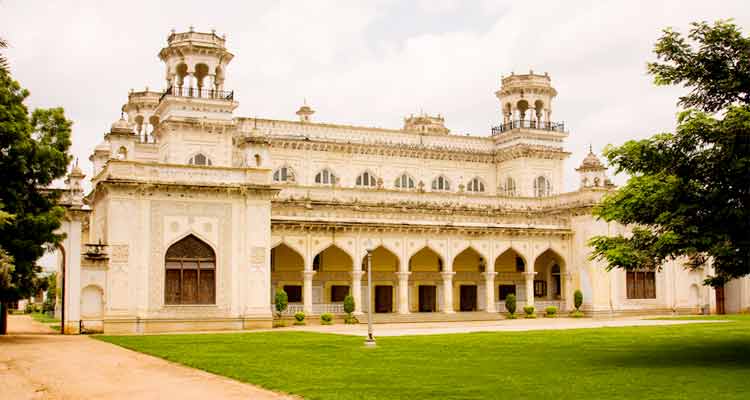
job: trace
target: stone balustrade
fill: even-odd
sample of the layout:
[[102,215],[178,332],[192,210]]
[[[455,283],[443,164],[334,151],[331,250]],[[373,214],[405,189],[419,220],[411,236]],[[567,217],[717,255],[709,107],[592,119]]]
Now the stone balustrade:
[[221,186],[256,185],[269,185],[271,178],[270,170],[255,168],[240,168],[200,166],[117,160],[109,160],[105,167],[91,180],[94,185],[104,180],[111,180],[134,181],[153,183],[185,184],[194,185]]

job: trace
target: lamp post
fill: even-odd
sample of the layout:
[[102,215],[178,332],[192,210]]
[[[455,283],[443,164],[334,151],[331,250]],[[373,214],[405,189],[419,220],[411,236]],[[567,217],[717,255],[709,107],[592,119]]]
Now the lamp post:
[[373,335],[372,318],[373,309],[372,286],[372,255],[373,249],[368,247],[366,250],[367,252],[366,258],[367,258],[367,294],[368,304],[368,335],[364,343],[366,347],[375,347],[376,343],[375,339]]

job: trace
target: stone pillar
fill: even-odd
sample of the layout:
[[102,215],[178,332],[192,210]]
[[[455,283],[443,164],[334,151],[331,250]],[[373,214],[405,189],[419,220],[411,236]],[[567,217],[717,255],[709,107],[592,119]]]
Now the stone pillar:
[[363,271],[360,269],[353,269],[351,273],[352,279],[351,294],[354,300],[355,306],[354,314],[358,315],[362,315],[362,281]]
[[573,291],[572,288],[573,274],[569,272],[565,272],[563,275],[564,279],[561,279],[561,284],[564,285],[561,292],[564,297],[564,309],[559,311],[565,311],[572,310],[574,307]]
[[397,273],[399,280],[398,313],[401,314],[409,314],[409,284],[408,280],[409,278],[410,272],[399,272]]
[[537,272],[524,272],[526,287],[526,301],[525,305],[529,305],[534,306],[534,278]]
[[454,313],[453,298],[453,276],[456,272],[442,272],[441,274],[443,278],[443,313]]
[[303,274],[304,274],[303,294],[303,309],[306,315],[311,315],[313,311],[313,305],[312,286],[313,278],[315,271],[306,270]]
[[495,301],[495,276],[498,274],[495,272],[486,272],[482,274],[485,279],[485,284],[486,304],[485,311],[492,313],[496,312]]

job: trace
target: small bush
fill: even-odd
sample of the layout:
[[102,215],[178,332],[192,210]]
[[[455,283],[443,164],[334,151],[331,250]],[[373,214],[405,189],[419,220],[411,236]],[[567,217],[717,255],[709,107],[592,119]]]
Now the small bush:
[[574,304],[576,311],[580,311],[580,307],[582,306],[583,300],[583,294],[581,290],[576,290],[574,293]]
[[283,289],[279,289],[275,295],[275,308],[277,316],[280,320],[283,312],[287,309],[288,305],[288,295]]
[[558,309],[554,306],[550,306],[545,309],[545,316],[551,318],[552,318],[556,317]]
[[320,315],[321,324],[324,325],[332,325],[333,323],[333,315],[329,313],[324,313]]
[[306,316],[304,312],[298,312],[294,314],[294,318],[295,320],[294,325],[305,325],[305,318]]
[[578,310],[576,310],[570,313],[570,317],[576,318],[580,318],[584,317],[584,313]]
[[350,314],[354,312],[355,308],[355,304],[353,296],[349,295],[347,295],[344,300],[343,306],[344,310],[347,314]]
[[534,314],[535,308],[534,306],[524,306],[525,317],[528,318],[536,318],[536,315]]
[[348,324],[358,324],[359,322],[359,321],[356,317],[356,316],[350,314],[345,317],[345,323]]
[[513,294],[508,294],[505,299],[505,303],[506,309],[510,315],[510,316],[514,316],[517,306],[517,300],[515,295]]

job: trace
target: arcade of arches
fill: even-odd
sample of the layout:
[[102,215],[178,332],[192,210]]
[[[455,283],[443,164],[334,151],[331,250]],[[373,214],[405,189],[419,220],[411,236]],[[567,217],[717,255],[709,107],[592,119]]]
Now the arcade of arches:
[[[455,256],[450,267],[436,251],[427,246],[412,254],[404,264],[393,251],[381,245],[372,251],[372,286],[373,310],[377,313],[459,312],[474,311],[505,311],[504,299],[510,293],[517,295],[519,308],[526,304],[535,304],[539,307],[550,305],[565,309],[566,270],[563,258],[552,249],[545,250],[530,264],[511,247],[494,259],[491,266],[474,247],[467,247]],[[289,296],[288,315],[302,310],[308,314],[319,314],[324,312],[343,313],[343,299],[350,294],[354,297],[357,314],[368,309],[366,257],[358,262],[346,251],[334,244],[315,254],[307,266],[302,254],[283,242],[271,250],[271,302],[277,290],[283,289]]]

